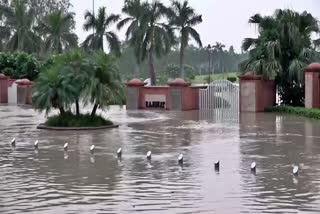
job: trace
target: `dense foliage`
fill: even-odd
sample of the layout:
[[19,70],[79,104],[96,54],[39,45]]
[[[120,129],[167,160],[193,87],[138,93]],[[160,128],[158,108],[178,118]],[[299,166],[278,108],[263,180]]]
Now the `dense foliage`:
[[59,1],[51,0],[10,0],[0,5],[0,51],[20,51],[37,54],[40,58],[43,53],[60,52],[71,46],[73,47],[77,45],[77,36],[72,32],[75,27],[74,17],[68,11],[69,7],[71,6],[69,0],[63,0]]
[[48,126],[57,127],[93,127],[106,126],[113,125],[112,121],[107,120],[100,116],[92,116],[88,114],[77,116],[70,112],[67,112],[62,115],[57,115],[49,117],[48,118],[45,124]]
[[26,78],[32,81],[36,79],[38,75],[40,68],[40,63],[34,56],[26,54],[27,53],[0,53],[0,71],[2,71],[6,76],[10,76],[13,79],[19,79]]
[[[212,74],[231,73],[238,72],[238,67],[239,63],[247,58],[247,54],[239,54],[234,52],[232,47],[228,50],[220,50],[213,48],[209,52],[207,48],[199,48],[194,46],[190,46],[185,49],[184,57],[185,57],[184,63],[186,69],[186,78],[191,80],[193,76],[202,75]],[[126,80],[136,77],[145,79],[149,77],[149,68],[147,63],[137,64],[135,60],[132,56],[134,51],[133,48],[124,45],[122,54],[120,58],[120,70],[122,78]],[[173,78],[180,77],[180,70],[178,62],[179,62],[180,52],[178,49],[172,49],[168,54],[157,59],[155,63],[155,68],[156,72],[158,78],[164,78],[168,77],[168,68],[171,67],[179,68],[179,72],[169,76],[169,78]],[[165,82],[169,80],[166,78]]]
[[258,38],[246,38],[243,42],[242,46],[244,50],[249,51],[249,59],[242,63],[242,71],[252,71],[270,78],[275,78],[277,83],[283,104],[297,106],[302,106],[304,103],[304,69],[307,64],[319,60],[319,54],[314,47],[311,38],[312,33],[319,33],[318,21],[311,14],[306,12],[300,13],[290,10],[276,10],[273,16],[263,16],[256,14],[250,18],[249,23],[256,24],[258,28],[259,34]]
[[298,115],[298,116],[302,116],[310,118],[320,119],[320,109],[308,109],[301,107],[280,106],[279,106],[275,106],[273,107],[269,107],[264,110],[267,112],[284,113]]
[[115,58],[100,51],[98,52],[86,53],[80,50],[75,50],[52,58],[50,63],[47,63],[45,69],[40,73],[39,77],[35,82],[32,89],[32,102],[35,109],[48,113],[53,109],[58,109],[62,115],[66,112],[71,112],[73,106],[76,106],[76,115],[80,117],[80,101],[85,106],[94,106],[90,114],[94,117],[98,108],[105,109],[108,105],[117,103],[121,104],[124,96],[123,85],[120,78],[117,65]]

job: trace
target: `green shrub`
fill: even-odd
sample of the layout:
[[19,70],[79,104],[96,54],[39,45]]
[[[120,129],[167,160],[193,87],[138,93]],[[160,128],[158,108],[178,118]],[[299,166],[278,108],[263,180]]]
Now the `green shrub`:
[[227,80],[233,83],[237,81],[237,77],[228,77]]
[[320,119],[320,109],[308,109],[301,107],[280,106],[272,106],[274,107],[269,107],[264,110],[267,112],[276,112],[281,113],[294,114],[300,116],[302,116],[310,118]]
[[39,71],[40,65],[39,61],[33,56],[25,53],[0,53],[0,71],[5,73],[5,75],[9,76],[13,79],[19,79],[26,78],[32,81],[36,79],[38,75]]
[[13,68],[9,67],[7,67],[3,69],[3,73],[7,76],[11,77],[14,76],[14,72]]
[[70,112],[65,112],[67,113],[56,115],[57,116],[48,117],[48,118],[45,124],[48,126],[57,127],[97,127],[102,126],[113,125],[112,121],[107,120],[100,116],[92,116],[89,114],[76,116]]

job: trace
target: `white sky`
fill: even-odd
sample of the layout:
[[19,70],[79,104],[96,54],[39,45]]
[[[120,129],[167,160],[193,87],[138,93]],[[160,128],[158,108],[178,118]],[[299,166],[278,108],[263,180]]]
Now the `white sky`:
[[[284,9],[293,9],[301,12],[305,10],[311,13],[320,20],[320,0],[189,0],[190,4],[195,8],[198,13],[203,15],[203,23],[198,26],[197,29],[201,36],[204,45],[215,43],[217,41],[221,42],[227,46],[233,45],[237,51],[240,51],[241,43],[244,37],[255,37],[255,27],[248,24],[248,18],[256,13],[260,13],[263,15],[269,15],[273,13],[275,9],[281,8]],[[71,0],[71,3],[74,5],[73,10],[76,14],[77,27],[76,32],[80,37],[81,42],[86,36],[86,34],[82,28],[84,21],[84,12],[87,10],[92,10],[92,0]],[[96,10],[101,6],[107,6],[107,13],[116,13],[120,14],[123,4],[123,0],[95,0],[95,6]],[[160,1],[168,5],[171,0],[162,0]],[[123,32],[120,32],[120,39],[124,39]]]

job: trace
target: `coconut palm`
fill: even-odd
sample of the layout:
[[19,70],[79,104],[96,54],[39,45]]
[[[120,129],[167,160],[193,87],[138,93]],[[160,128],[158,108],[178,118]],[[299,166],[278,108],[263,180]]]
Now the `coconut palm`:
[[277,83],[280,87],[281,98],[284,104],[293,105],[303,105],[304,99],[304,90],[303,71],[306,65],[317,59],[318,53],[312,47],[311,34],[319,31],[317,20],[310,14],[306,12],[300,13],[290,10],[277,10],[273,15],[264,17],[258,14],[251,17],[249,23],[258,25],[259,34],[258,38],[245,38],[242,45],[243,50],[249,51],[249,59],[243,62],[241,66],[243,71],[251,70],[270,78],[276,78]]
[[141,21],[145,13],[148,4],[146,3],[142,3],[141,0],[125,0],[124,7],[122,8],[122,12],[127,15],[127,17],[121,20],[117,25],[118,30],[122,29],[125,25],[129,25],[126,31],[126,37],[129,41],[135,31],[139,28]]
[[85,94],[86,94],[84,99],[85,103],[89,103],[94,104],[91,114],[91,116],[95,116],[96,112],[98,108],[104,109],[106,107],[111,104],[118,103],[122,103],[124,95],[123,86],[119,73],[118,67],[116,64],[116,60],[110,55],[105,54],[103,51],[99,51],[91,56],[90,61],[92,64],[92,68],[89,73],[89,77],[87,86],[85,90]]
[[194,29],[194,27],[202,22],[202,16],[196,14],[194,9],[189,5],[187,0],[186,0],[182,3],[179,1],[174,0],[176,1],[172,1],[172,3],[171,7],[168,11],[169,24],[173,26],[178,30],[179,30],[180,38],[180,68],[181,76],[183,79],[185,75],[184,68],[184,53],[190,39],[191,38],[202,48],[202,44],[199,33]]
[[28,8],[26,1],[22,0],[13,0],[9,6],[5,5],[0,5],[0,14],[2,14],[5,19],[5,26],[10,29],[11,34],[7,44],[6,48],[11,51],[17,51],[34,52],[38,51],[40,47],[41,41],[40,37],[36,35],[33,29],[34,25],[34,12],[32,8]]
[[139,62],[144,60],[148,58],[149,71],[151,80],[151,85],[156,85],[156,75],[154,61],[155,56],[159,57],[169,52],[174,42],[174,36],[173,29],[168,25],[160,21],[166,16],[167,9],[161,2],[155,1],[151,4],[146,5],[145,12],[141,20],[140,19],[141,23],[138,29],[133,33],[130,43],[135,49],[135,54]]
[[74,25],[74,13],[65,13],[62,11],[55,11],[50,14],[42,21],[40,23],[38,28],[41,33],[44,37],[44,47],[48,52],[61,54],[60,53],[67,49],[76,47],[77,45],[78,38],[76,34],[72,32]]
[[84,29],[87,31],[93,30],[94,32],[87,37],[83,44],[84,47],[87,48],[94,50],[104,50],[104,42],[106,38],[110,51],[117,56],[121,55],[120,54],[120,42],[117,35],[112,31],[108,31],[108,30],[111,26],[111,25],[120,20],[120,16],[119,15],[111,14],[108,16],[106,12],[106,7],[100,7],[97,16],[94,16],[91,12],[87,11],[85,15],[85,17],[86,21],[84,25]]
[[224,73],[225,63],[225,57],[224,48],[227,47],[223,44],[219,42],[216,42],[215,45],[212,46],[214,54],[214,57],[217,62],[216,64],[218,68],[218,70],[220,73]]

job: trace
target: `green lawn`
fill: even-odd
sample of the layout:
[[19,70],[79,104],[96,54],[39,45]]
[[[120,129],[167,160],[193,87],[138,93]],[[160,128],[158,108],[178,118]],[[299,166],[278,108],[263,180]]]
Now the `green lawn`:
[[[238,77],[238,73],[234,72],[234,73],[215,74],[211,75],[210,74],[211,78],[212,81],[219,80],[227,79],[229,77]],[[209,76],[207,75],[199,75],[195,77],[192,81],[193,84],[207,83],[206,78]]]

